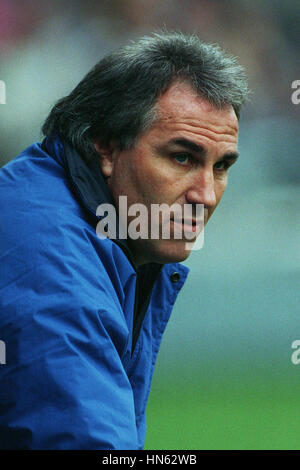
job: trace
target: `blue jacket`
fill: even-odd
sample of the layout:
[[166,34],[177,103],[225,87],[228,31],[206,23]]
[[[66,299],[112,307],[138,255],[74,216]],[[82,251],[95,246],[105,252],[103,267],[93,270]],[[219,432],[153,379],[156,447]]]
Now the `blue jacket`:
[[0,338],[6,345],[6,364],[0,364],[0,449],[142,449],[145,437],[145,410],[155,363],[161,339],[177,295],[187,276],[188,268],[178,263],[160,265],[153,263],[136,268],[125,240],[98,239],[95,228],[97,223],[96,208],[102,202],[112,202],[110,194],[96,162],[88,164],[70,147],[58,140],[45,139],[42,144],[36,143],[0,170]]

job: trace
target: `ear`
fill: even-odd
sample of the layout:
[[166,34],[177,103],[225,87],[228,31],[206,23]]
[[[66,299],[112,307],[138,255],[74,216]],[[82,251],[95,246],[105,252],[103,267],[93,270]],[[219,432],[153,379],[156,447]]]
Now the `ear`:
[[103,176],[107,178],[111,176],[113,170],[114,164],[114,149],[113,145],[109,144],[108,145],[104,145],[99,142],[94,142],[94,145],[96,150],[99,155],[99,158],[100,166]]

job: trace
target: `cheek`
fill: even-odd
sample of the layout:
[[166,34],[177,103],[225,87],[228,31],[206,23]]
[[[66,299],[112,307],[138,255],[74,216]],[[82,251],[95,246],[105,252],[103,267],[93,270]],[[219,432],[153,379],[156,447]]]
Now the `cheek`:
[[226,189],[227,183],[227,177],[221,180],[217,180],[215,184],[215,192],[217,203],[220,201]]
[[168,202],[168,195],[172,186],[167,174],[161,171],[160,167],[152,166],[145,166],[140,168],[142,169],[136,173],[136,187],[138,191],[143,197],[144,200],[149,202]]

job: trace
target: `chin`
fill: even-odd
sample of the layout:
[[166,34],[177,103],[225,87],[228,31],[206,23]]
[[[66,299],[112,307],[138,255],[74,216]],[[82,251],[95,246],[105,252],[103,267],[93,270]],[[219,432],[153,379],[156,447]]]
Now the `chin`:
[[156,263],[165,264],[176,262],[180,262],[185,261],[189,256],[192,250],[186,249],[186,242],[184,241],[171,240],[165,241],[167,240],[161,241],[161,240],[154,243],[150,243],[145,246],[140,252],[142,255],[147,254],[147,260],[143,255],[143,261],[136,264],[144,264],[152,262]]

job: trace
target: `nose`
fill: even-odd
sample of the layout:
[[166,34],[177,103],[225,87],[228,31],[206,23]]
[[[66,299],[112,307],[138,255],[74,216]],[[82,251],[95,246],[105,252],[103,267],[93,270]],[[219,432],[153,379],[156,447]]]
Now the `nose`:
[[199,204],[203,204],[207,208],[213,208],[216,204],[215,184],[213,170],[214,169],[202,168],[194,179],[186,195],[188,203]]

